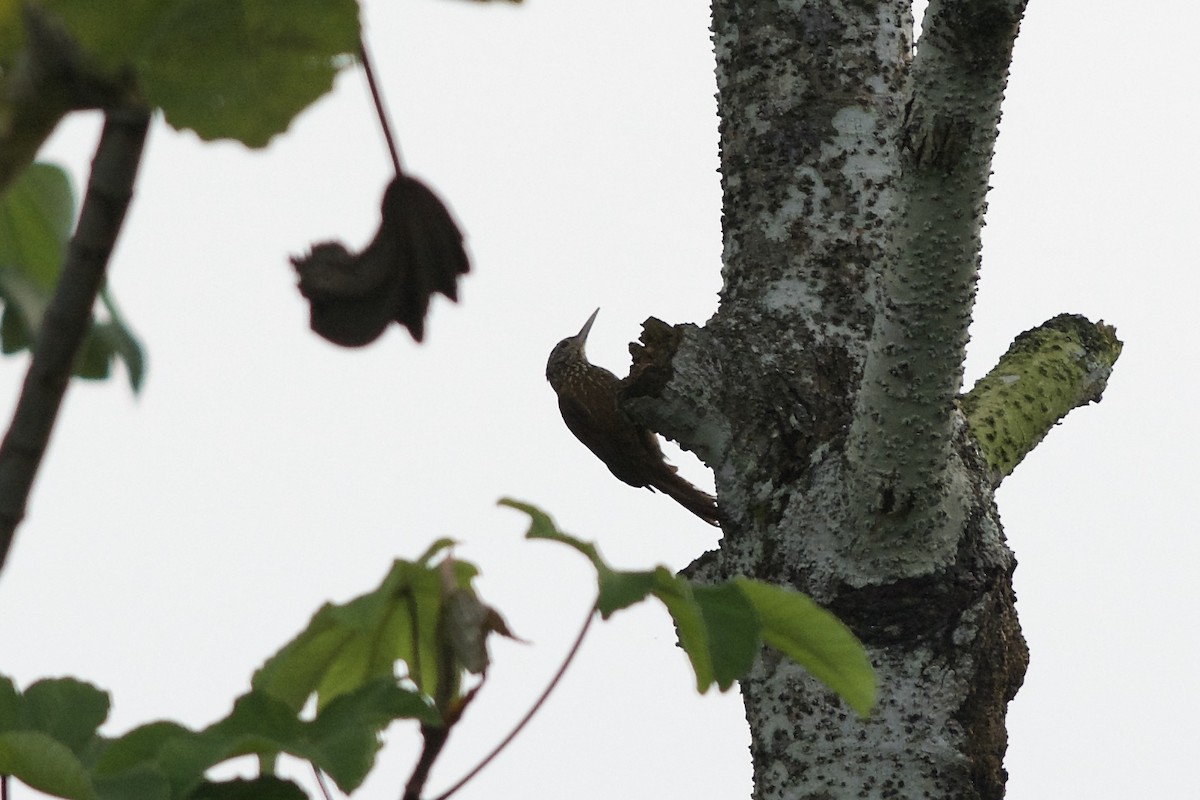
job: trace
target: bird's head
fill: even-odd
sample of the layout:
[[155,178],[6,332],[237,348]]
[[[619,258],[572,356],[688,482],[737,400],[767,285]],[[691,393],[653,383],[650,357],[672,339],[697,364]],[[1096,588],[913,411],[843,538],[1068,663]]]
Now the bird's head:
[[547,363],[546,372],[547,378],[556,391],[561,383],[575,370],[576,366],[586,364],[585,346],[587,337],[600,309],[598,307],[588,319],[578,334],[561,340],[552,350]]

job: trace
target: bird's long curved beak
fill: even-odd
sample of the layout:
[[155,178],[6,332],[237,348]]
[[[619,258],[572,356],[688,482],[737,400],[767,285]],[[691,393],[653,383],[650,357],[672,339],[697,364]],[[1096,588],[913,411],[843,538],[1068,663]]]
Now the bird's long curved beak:
[[587,337],[594,322],[600,310],[598,307],[588,319],[576,337],[579,340],[581,344],[586,342]]

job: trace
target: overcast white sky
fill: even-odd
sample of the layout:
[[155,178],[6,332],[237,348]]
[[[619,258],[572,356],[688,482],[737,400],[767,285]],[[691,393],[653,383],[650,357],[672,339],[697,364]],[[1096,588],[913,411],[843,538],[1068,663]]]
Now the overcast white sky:
[[[422,348],[397,328],[365,351],[340,350],[313,336],[286,257],[328,237],[360,245],[370,237],[390,168],[360,73],[350,72],[264,153],[154,127],[133,208],[112,266],[112,287],[150,353],[145,392],[135,400],[122,380],[73,387],[0,588],[0,669],[24,685],[42,675],[79,675],[114,693],[110,734],[164,716],[198,727],[224,715],[254,669],[327,599],[343,600],[374,587],[394,557],[416,557],[435,537],[452,536],[485,573],[480,587],[530,645],[495,644],[492,676],[432,777],[431,792],[453,781],[506,731],[551,675],[590,604],[590,574],[572,552],[521,540],[523,518],[493,505],[504,494],[538,503],[621,566],[684,565],[717,542],[717,534],[668,500],[618,483],[563,427],[542,370],[550,347],[603,307],[589,343],[592,359],[622,372],[643,318],[702,322],[716,309],[720,247],[714,80],[704,3],[530,0],[522,7],[419,0],[366,3],[367,27],[409,168],[439,190],[467,231],[474,264],[458,306],[437,300]],[[1010,799],[1190,797],[1200,711],[1195,484],[1197,366],[1194,347],[1197,194],[1196,4],[1177,1],[1071,3],[1033,0],[1020,36],[996,160],[967,381],[984,373],[1017,333],[1065,311],[1113,322],[1127,345],[1103,403],[1072,413],[1002,487],[997,501],[1020,564],[1015,580],[1033,664],[1010,713]],[[594,630],[577,665],[530,729],[459,797],[748,797],[748,740],[737,695],[696,697],[664,612],[631,611]],[[416,752],[416,738],[396,727],[362,798],[396,798]],[[44,155],[69,165],[82,183],[99,120],[84,117],[61,128]],[[11,406],[24,372],[24,357],[0,361],[0,393]],[[700,464],[679,459],[691,478],[711,483]]]

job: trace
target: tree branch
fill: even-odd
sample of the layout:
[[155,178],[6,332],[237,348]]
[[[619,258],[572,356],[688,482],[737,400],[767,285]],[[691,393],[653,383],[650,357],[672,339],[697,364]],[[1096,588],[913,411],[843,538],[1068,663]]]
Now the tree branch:
[[713,349],[714,344],[709,333],[690,324],[671,326],[651,316],[644,323],[639,343],[630,343],[629,348],[633,361],[629,375],[622,379],[622,408],[636,420],[695,454],[706,464],[717,464],[724,458],[729,444],[727,421],[705,411],[714,407],[722,383]]
[[923,517],[947,496],[946,472],[953,436],[952,402],[959,391],[979,264],[985,200],[1003,93],[1025,0],[985,0],[968,4],[949,0],[932,0],[913,67],[913,89],[901,134],[901,175],[897,184],[904,208],[880,276],[879,301],[846,450],[854,470],[855,504],[877,520],[883,515],[911,522],[907,530],[949,530],[953,525],[935,525]]
[[149,111],[142,109],[120,109],[107,112],[80,216],[57,287],[42,320],[33,354],[12,422],[0,448],[0,569],[5,562],[17,526],[24,516],[28,496],[43,456],[79,349],[89,328],[96,298],[104,279],[108,262],[128,207],[149,124]]
[[994,487],[1001,482],[1068,412],[1080,406],[1099,401],[1122,347],[1113,327],[1102,322],[1093,324],[1082,316],[1063,314],[1019,335],[994,368],[961,399],[961,405],[985,461]]

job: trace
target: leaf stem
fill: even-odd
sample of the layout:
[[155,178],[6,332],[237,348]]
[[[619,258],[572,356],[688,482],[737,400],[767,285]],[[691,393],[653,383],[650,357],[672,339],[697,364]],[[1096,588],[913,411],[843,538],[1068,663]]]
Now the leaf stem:
[[421,755],[417,765],[405,788],[402,800],[419,800],[420,794],[428,777],[433,764],[443,748],[448,738],[450,730],[449,725],[441,726],[421,725],[421,731],[424,742]]
[[499,755],[524,728],[545,702],[561,680],[569,666],[577,654],[596,614],[595,606],[593,606],[569,651],[551,681],[529,710],[499,744],[462,778],[433,800],[446,800],[472,779]]
[[325,800],[333,800],[331,793],[325,780],[325,776],[319,767],[314,763],[312,766],[314,774],[320,790]]
[[360,59],[365,73],[376,111],[391,157],[395,171],[398,176],[403,174],[399,152],[390,122],[376,78],[376,77],[364,38],[360,32],[359,43]]

